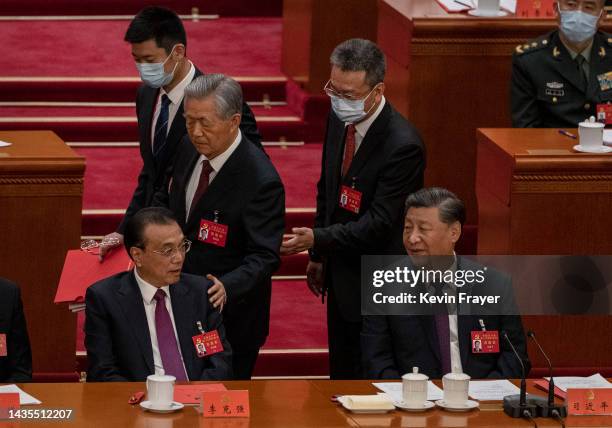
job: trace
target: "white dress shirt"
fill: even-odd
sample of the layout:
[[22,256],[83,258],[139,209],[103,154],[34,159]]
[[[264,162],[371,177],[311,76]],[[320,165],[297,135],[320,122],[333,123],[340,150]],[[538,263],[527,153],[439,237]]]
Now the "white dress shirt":
[[[458,334],[457,304],[449,304],[448,306],[449,316],[448,314],[449,324],[450,347],[451,365],[451,371],[454,373],[463,373],[462,366],[461,357]],[[451,283],[446,283],[444,288],[447,294],[457,295],[457,287]],[[457,267],[456,254],[454,261],[449,270],[456,271]]]
[[[163,365],[158,343],[156,331],[155,312],[157,302],[154,298],[155,293],[157,292],[158,288],[150,284],[140,277],[136,268],[134,268],[134,274],[143,299],[144,307],[152,346],[155,374],[161,374],[163,369]],[[177,334],[171,302],[169,286],[160,287],[166,294],[165,302],[172,324],[181,359],[186,376],[188,376],[184,363],[180,346],[180,342]]]
[[152,148],[156,125],[160,112],[162,95],[166,94],[171,101],[168,108],[169,112],[167,129],[166,130],[166,136],[170,130],[172,123],[183,100],[185,88],[193,79],[195,75],[195,67],[189,60],[190,67],[189,71],[182,81],[177,84],[171,91],[167,93],[164,88],[160,88],[158,95],[151,126],[151,146]]
[[[377,118],[380,114],[385,105],[386,101],[385,97],[383,95],[381,102],[372,115],[368,118],[359,123],[355,124],[355,152],[356,154],[367,132],[373,123]],[[349,123],[345,123],[345,127],[349,125]]]
[[[211,160],[209,160],[212,170],[209,176],[209,185],[211,184],[225,163],[237,148],[241,141],[241,132],[239,128],[236,137],[232,144],[222,153]],[[203,161],[208,160],[206,156],[200,155],[190,178],[186,191],[186,213],[189,214],[193,198],[198,186],[203,165]]]

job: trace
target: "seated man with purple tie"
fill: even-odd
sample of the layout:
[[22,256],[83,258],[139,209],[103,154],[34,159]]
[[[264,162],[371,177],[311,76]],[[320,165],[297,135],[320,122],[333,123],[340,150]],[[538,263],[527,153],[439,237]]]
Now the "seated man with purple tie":
[[[487,314],[474,315],[473,307],[463,307],[459,304],[446,301],[443,311],[430,312],[426,315],[374,315],[364,317],[362,332],[363,362],[366,379],[398,378],[416,367],[431,378],[440,378],[451,372],[463,372],[474,378],[520,378],[522,372],[520,364],[503,334],[506,334],[523,362],[527,374],[530,368],[521,317],[517,315],[509,277],[491,268],[485,269],[484,281],[477,285],[488,292],[502,296],[502,300],[511,306],[512,310],[502,310],[495,308]],[[454,251],[455,245],[460,237],[465,215],[464,203],[451,192],[442,188],[424,188],[407,197],[403,242],[412,265],[449,272],[482,270],[483,266],[464,257],[457,256]],[[469,285],[442,281],[440,291],[446,295],[455,295],[459,292],[478,294],[477,290]],[[480,340],[480,345],[473,345],[474,340]],[[488,343],[485,347],[482,337]]]
[[[181,273],[185,256],[191,246],[171,212],[164,208],[154,207],[140,210],[126,224],[124,244],[135,266],[133,270],[119,273],[92,285],[86,292],[86,309],[85,340],[89,363],[87,381],[144,381],[148,375],[162,373],[176,377],[177,381],[218,380],[232,379],[231,348],[226,339],[221,314],[224,296],[209,302],[209,289],[213,282],[202,277]],[[196,346],[201,341],[212,344],[204,355]]]

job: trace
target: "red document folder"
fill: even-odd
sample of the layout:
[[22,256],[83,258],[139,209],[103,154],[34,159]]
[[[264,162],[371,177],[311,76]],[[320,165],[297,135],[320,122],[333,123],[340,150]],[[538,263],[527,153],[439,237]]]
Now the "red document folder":
[[100,262],[98,256],[81,250],[69,250],[66,256],[64,265],[54,301],[55,303],[72,302],[83,302],[87,288],[94,283],[100,280],[120,272],[132,269],[133,265],[127,253],[123,249],[119,248],[112,251],[105,257],[104,262]]

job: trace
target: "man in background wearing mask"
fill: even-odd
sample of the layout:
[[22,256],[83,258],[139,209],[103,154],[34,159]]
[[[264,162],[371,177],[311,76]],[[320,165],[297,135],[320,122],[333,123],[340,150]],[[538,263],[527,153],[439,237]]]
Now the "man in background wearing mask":
[[308,250],[311,258],[307,268],[307,282],[310,289],[316,296],[328,294],[327,312],[330,373],[332,379],[362,379],[360,336],[362,320],[360,306],[360,255],[375,254],[402,254],[403,203],[408,195],[422,187],[425,164],[425,149],[417,130],[396,111],[384,97],[385,56],[373,42],[361,39],[350,39],[337,46],[331,56],[331,76],[324,89],[331,99],[332,107],[328,120],[324,146],[321,175],[317,187],[317,209],[314,228],[293,228],[294,236],[283,243],[280,253],[289,255]]
[[[559,29],[526,44],[517,46],[513,58],[511,89],[511,102],[512,122],[514,127],[577,127],[578,123],[591,116],[596,116],[597,104],[606,104],[612,100],[612,35],[597,30],[605,16],[603,9],[605,0],[559,0],[556,5]],[[609,114],[608,121],[612,121]]]
[[[203,73],[186,57],[186,34],[183,24],[176,13],[166,8],[153,6],[142,9],[131,22],[123,39],[131,45],[132,55],[143,83],[138,90],[136,101],[136,108],[138,121],[140,150],[143,164],[133,196],[123,219],[116,232],[109,234],[103,239],[100,251],[101,259],[112,248],[121,246],[123,242],[123,232],[128,220],[141,209],[151,205],[153,196],[163,184],[164,179],[172,165],[178,143],[187,134],[183,112],[183,99],[185,87],[196,77]],[[243,104],[240,128],[247,139],[263,150],[256,122],[252,112],[246,103]]]

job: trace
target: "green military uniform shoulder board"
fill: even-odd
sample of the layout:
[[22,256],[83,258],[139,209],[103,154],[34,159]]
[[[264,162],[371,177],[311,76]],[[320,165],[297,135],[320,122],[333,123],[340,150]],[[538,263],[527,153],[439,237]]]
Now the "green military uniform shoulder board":
[[515,49],[515,54],[522,55],[530,52],[534,52],[540,50],[549,46],[548,35],[537,39],[531,40],[526,43],[517,45]]

